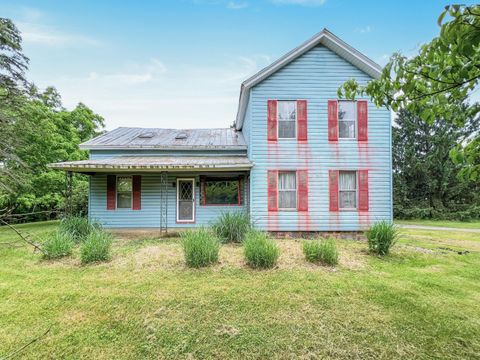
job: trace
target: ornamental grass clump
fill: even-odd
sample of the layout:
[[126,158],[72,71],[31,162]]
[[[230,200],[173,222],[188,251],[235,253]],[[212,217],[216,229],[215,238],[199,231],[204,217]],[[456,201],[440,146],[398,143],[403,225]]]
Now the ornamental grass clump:
[[99,223],[92,221],[85,217],[77,216],[70,216],[62,219],[60,223],[58,231],[64,234],[68,234],[75,243],[79,243],[86,240],[89,234],[93,231],[101,229],[101,225]]
[[274,267],[276,265],[280,252],[278,246],[274,240],[268,238],[266,233],[254,230],[252,230],[246,234],[246,238],[243,245],[244,247],[244,254],[247,264],[253,268],[263,268],[265,269]]
[[398,239],[399,234],[398,230],[394,224],[390,222],[384,220],[374,224],[370,229],[366,231],[366,234],[368,241],[369,250],[374,253],[381,256],[387,255],[390,251],[391,247],[395,244]]
[[80,251],[81,263],[86,264],[94,262],[106,261],[110,259],[111,255],[112,236],[108,233],[102,230],[97,230],[90,232],[85,241],[81,245]]
[[198,229],[184,232],[181,236],[181,243],[186,263],[188,267],[197,268],[205,267],[218,262],[220,242],[211,231],[205,228],[200,228]]
[[338,252],[335,241],[335,240],[330,238],[328,239],[321,239],[310,241],[305,241],[303,244],[303,250],[306,260],[313,263],[320,263],[325,265],[329,265],[333,266],[338,264]]
[[232,211],[222,213],[216,221],[212,224],[212,228],[218,238],[221,242],[226,243],[231,242],[238,243],[242,242],[245,238],[247,232],[252,228],[249,215],[243,211]]
[[48,260],[61,258],[71,255],[74,246],[74,242],[71,237],[67,234],[56,232],[44,242],[42,247],[43,251],[43,258]]

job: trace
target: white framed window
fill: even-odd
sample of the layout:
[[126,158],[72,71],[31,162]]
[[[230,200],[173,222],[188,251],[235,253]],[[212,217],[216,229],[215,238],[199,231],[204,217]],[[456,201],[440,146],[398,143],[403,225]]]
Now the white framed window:
[[132,176],[117,176],[116,196],[117,198],[117,208],[132,208]]
[[357,209],[357,200],[358,196],[357,191],[358,191],[357,180],[357,171],[339,171],[339,209]]
[[338,101],[338,120],[339,134],[339,138],[348,139],[356,139],[356,123],[357,119],[356,112],[356,101]]
[[278,101],[277,104],[278,130],[278,139],[295,139],[297,131],[297,116],[296,101]]
[[280,171],[278,174],[278,208],[286,210],[295,210],[297,207],[297,180],[295,171]]

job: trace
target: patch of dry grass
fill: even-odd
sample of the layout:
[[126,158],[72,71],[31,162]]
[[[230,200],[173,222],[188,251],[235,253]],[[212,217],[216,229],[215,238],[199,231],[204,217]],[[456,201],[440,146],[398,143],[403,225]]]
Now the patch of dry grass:
[[[21,352],[20,358],[129,359],[250,359],[258,358],[299,359],[421,359],[425,358],[476,359],[480,350],[480,254],[469,243],[477,241],[460,234],[454,245],[471,250],[464,255],[438,249],[446,239],[443,233],[435,238],[409,231],[389,256],[381,258],[370,255],[365,242],[337,240],[340,262],[335,269],[307,263],[303,258],[301,239],[278,239],[281,255],[276,268],[264,271],[253,270],[245,265],[241,245],[222,245],[218,264],[201,270],[186,268],[178,239],[124,236],[115,241],[110,262],[81,267],[76,252],[71,258],[53,262],[45,262],[28,248],[0,248],[0,357],[23,345],[52,325],[51,333]],[[0,229],[0,240],[9,241],[11,236]],[[45,231],[42,226],[25,227],[30,231]]]

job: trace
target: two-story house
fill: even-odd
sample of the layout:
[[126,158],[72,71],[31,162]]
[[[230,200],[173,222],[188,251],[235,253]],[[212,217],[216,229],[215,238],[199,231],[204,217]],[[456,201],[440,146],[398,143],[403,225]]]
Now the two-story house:
[[388,109],[375,107],[367,98],[350,101],[337,99],[337,88],[349,79],[354,78],[361,84],[381,75],[381,67],[325,29],[242,83],[235,128],[178,130],[157,128],[119,128],[81,144],[81,148],[89,150],[89,160],[51,164],[52,168],[90,175],[89,216],[112,228],[158,228],[163,230],[208,225],[224,211],[247,210],[257,228],[270,231],[360,231],[379,219],[392,220],[391,127],[391,117]]

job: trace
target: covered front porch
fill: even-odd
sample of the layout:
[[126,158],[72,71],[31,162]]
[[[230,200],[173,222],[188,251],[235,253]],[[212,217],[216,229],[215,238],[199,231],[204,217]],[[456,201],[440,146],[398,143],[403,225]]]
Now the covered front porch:
[[245,156],[165,157],[116,157],[107,159],[78,161],[50,164],[52,168],[90,175],[88,214],[90,219],[98,221],[107,228],[152,229],[167,230],[210,225],[223,211],[249,211],[249,175],[252,165]]

